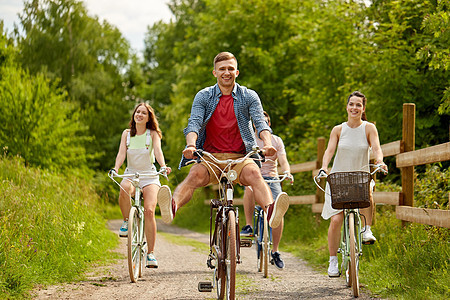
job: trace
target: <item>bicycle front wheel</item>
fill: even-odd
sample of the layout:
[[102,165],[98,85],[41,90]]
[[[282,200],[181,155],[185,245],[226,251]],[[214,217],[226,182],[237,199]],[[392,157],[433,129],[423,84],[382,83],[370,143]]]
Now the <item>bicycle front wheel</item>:
[[265,211],[263,214],[264,223],[263,234],[263,251],[262,249],[263,255],[263,260],[264,278],[268,278],[268,275],[269,252],[270,250],[269,247],[269,231],[268,226],[267,215]]
[[262,222],[261,215],[264,212],[261,210],[262,211],[258,211],[257,215],[255,217],[255,232],[254,239],[256,248],[257,256],[257,268],[258,272],[262,272],[263,268],[263,256],[262,241],[263,231],[262,226],[263,226]]
[[353,291],[354,297],[359,297],[359,282],[358,278],[359,256],[359,251],[357,251],[357,246],[356,236],[357,238],[356,230],[354,214],[352,212],[349,216],[349,233],[350,239],[349,243],[350,247],[350,278]]
[[235,213],[232,209],[228,213],[227,231],[226,246],[226,254],[227,252],[226,259],[226,275],[227,299],[235,299],[235,288],[236,266],[237,263],[236,258],[236,220]]
[[141,249],[141,230],[144,230],[140,226],[140,219],[138,211],[136,207],[132,207],[130,211],[128,222],[128,246],[127,244],[128,252],[128,262],[129,272],[130,278],[133,283],[137,281],[140,273],[142,256]]

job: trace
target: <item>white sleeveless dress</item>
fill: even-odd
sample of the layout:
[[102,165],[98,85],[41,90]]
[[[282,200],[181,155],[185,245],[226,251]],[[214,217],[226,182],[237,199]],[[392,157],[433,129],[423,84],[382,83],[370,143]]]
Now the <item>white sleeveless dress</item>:
[[[365,129],[367,122],[363,121],[361,125],[356,128],[350,128],[347,124],[347,122],[342,123],[342,128],[337,147],[336,153],[330,173],[352,171],[370,171],[368,164],[369,164],[369,152],[370,150],[366,135],[366,131]],[[325,201],[322,212],[322,218],[327,219],[341,212],[343,210],[332,209],[331,202],[330,189],[327,182],[325,190]],[[371,189],[373,189],[374,183],[372,180],[371,185]]]

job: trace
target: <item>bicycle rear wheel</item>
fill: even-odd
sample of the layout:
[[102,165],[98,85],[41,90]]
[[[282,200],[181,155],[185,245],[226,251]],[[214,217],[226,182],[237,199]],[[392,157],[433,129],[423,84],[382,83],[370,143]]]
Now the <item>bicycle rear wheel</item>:
[[127,244],[128,252],[128,262],[129,272],[130,278],[132,282],[136,282],[139,276],[142,262],[141,261],[142,257],[141,246],[141,236],[140,219],[138,211],[136,207],[132,207],[130,211],[128,222],[128,246]]
[[268,273],[269,253],[269,231],[267,217],[266,212],[264,212],[263,215],[264,226],[263,231],[263,240],[262,238],[263,244],[262,243],[263,260],[264,278],[268,278]]
[[359,297],[359,281],[358,277],[359,257],[359,251],[357,251],[356,230],[354,214],[352,212],[349,216],[349,235],[350,239],[349,243],[350,247],[350,278],[354,297]]

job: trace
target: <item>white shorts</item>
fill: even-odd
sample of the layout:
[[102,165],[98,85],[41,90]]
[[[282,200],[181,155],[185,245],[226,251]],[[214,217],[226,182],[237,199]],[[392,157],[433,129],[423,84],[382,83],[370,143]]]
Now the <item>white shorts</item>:
[[[159,175],[158,175],[154,177],[142,178],[140,178],[139,183],[140,188],[141,190],[146,186],[152,184],[154,184],[160,187],[161,186],[159,178]],[[143,173],[151,171],[156,171],[156,167],[154,166],[149,170],[141,170],[137,171]],[[124,173],[125,174],[133,174],[137,172],[134,170],[131,170],[127,168],[126,169]]]

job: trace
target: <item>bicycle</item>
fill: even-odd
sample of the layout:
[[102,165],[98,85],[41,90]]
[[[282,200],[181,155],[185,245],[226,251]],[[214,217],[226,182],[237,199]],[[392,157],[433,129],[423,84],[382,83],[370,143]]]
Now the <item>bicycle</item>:
[[[256,205],[254,210],[253,221],[254,234],[253,237],[253,242],[256,246],[257,258],[257,263],[258,273],[263,271],[263,277],[266,278],[268,277],[268,273],[269,255],[272,243],[272,229],[268,226],[267,215],[265,211],[258,205]],[[285,173],[277,179],[265,179],[266,183],[280,183],[285,180],[289,178],[288,173]]]
[[[127,251],[128,265],[130,278],[133,283],[137,282],[138,278],[142,278],[142,275],[145,264],[148,247],[147,246],[144,228],[145,221],[144,217],[143,196],[139,184],[140,178],[153,178],[160,175],[168,179],[166,169],[162,168],[159,172],[153,171],[154,172],[127,174],[119,175],[115,170],[111,170],[109,174],[108,174],[111,179],[132,198],[132,205],[129,213],[128,222],[128,230]],[[129,180],[135,188],[135,192],[134,199],[122,187],[114,178],[115,177],[121,178],[125,180]]]
[[374,173],[381,170],[385,173],[388,173],[382,169],[382,164],[376,165],[368,165],[376,168],[373,172],[360,171],[344,172],[338,172],[327,175],[324,170],[320,170],[317,176],[314,177],[315,184],[324,192],[326,193],[318,183],[321,178],[326,178],[330,187],[332,206],[335,209],[343,209],[344,218],[341,235],[340,247],[338,251],[341,255],[341,273],[346,273],[346,283],[348,287],[352,287],[354,297],[359,297],[359,257],[362,256],[362,245],[361,216],[359,212],[359,208],[365,208],[370,206],[370,183]]
[[[210,269],[214,269],[213,282],[199,282],[198,289],[201,292],[210,292],[216,287],[217,299],[235,299],[236,265],[241,262],[240,257],[240,247],[250,247],[252,243],[242,242],[238,233],[239,219],[238,208],[233,206],[233,182],[237,179],[238,175],[236,171],[231,169],[232,166],[240,163],[249,158],[255,154],[262,154],[259,148],[255,147],[248,154],[241,158],[237,159],[218,160],[211,154],[205,151],[197,150],[194,154],[198,157],[196,161],[199,162],[203,161],[212,170],[216,168],[221,171],[220,178],[217,178],[219,183],[219,199],[212,199],[210,202],[210,251],[207,261],[207,265]],[[214,230],[212,221],[214,208],[216,211],[214,222]],[[203,158],[206,157],[212,161],[209,161]],[[222,168],[218,165],[226,165]]]

